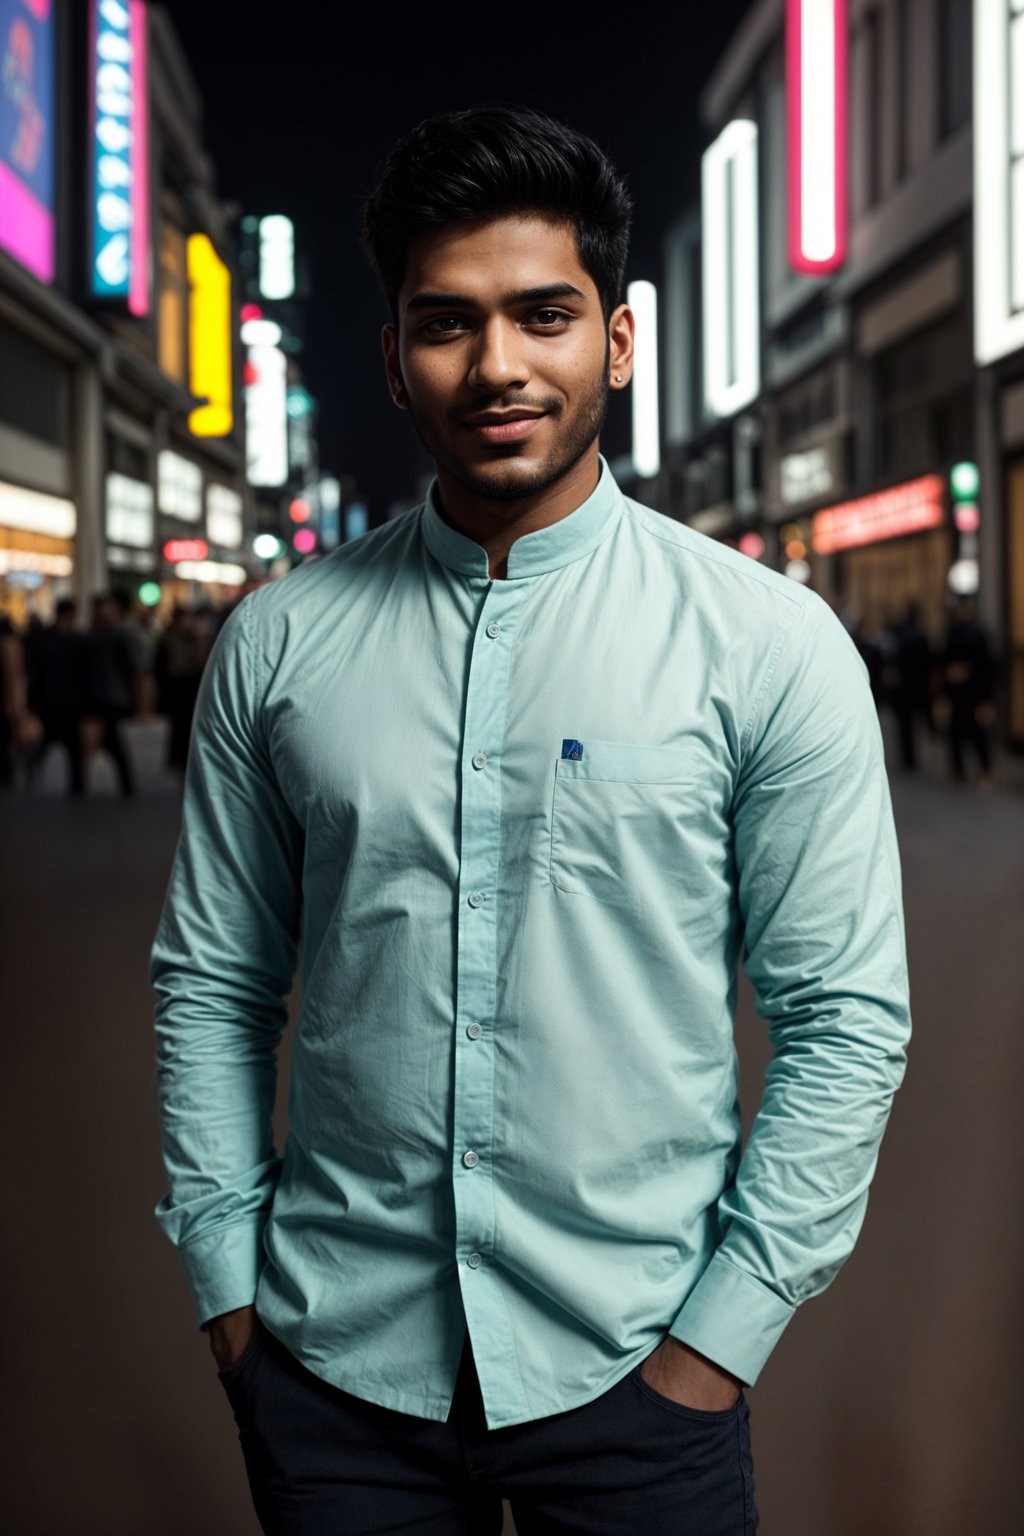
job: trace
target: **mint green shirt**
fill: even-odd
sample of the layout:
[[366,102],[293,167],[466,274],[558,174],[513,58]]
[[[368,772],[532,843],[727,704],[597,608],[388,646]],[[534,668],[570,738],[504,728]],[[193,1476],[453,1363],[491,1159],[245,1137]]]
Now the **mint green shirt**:
[[[670,1332],[751,1385],[799,1303],[825,1288],[855,1243],[910,1029],[899,859],[880,735],[865,668],[840,621],[814,592],[623,496],[602,457],[597,490],[569,516],[512,544],[505,579],[490,580],[485,550],[441,519],[435,480],[424,505],[247,596],[224,623],[203,677],[188,765],[182,828],[151,958],[163,1151],[169,1187],[154,1214],[181,1254],[200,1324],[248,1303],[313,1373],[360,1398],[427,1419],[447,1419],[466,1325],[492,1429],[576,1407],[607,1391]],[[775,1052],[743,1156],[732,1019],[742,960]],[[289,1135],[281,1154],[272,1143],[275,1055],[301,950],[301,1007],[293,1040]]]

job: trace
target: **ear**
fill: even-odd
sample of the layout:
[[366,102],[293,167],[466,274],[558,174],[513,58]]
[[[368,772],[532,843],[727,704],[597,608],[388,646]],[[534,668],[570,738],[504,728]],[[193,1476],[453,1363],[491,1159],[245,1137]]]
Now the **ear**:
[[407,410],[406,393],[400,367],[397,328],[391,323],[386,323],[382,329],[381,338],[389,389],[396,407]]
[[621,390],[627,386],[631,378],[634,352],[635,318],[631,309],[625,303],[615,309],[609,319],[609,382],[611,388]]

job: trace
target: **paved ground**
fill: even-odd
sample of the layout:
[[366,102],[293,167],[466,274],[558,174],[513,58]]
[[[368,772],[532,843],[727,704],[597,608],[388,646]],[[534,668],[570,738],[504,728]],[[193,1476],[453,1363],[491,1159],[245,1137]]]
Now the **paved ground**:
[[[160,728],[137,729],[135,746],[149,766],[140,798],[121,803],[105,760],[92,765],[92,799],[76,806],[60,798],[64,765],[54,753],[38,790],[0,795],[4,857],[2,998],[7,1040],[4,1085],[9,1174],[5,1200],[6,1357],[8,1530],[26,1536],[257,1536],[233,1422],[172,1251],[150,1215],[164,1188],[157,1133],[147,958],[177,831],[175,786],[159,774]],[[922,781],[892,776],[903,858],[916,1031],[906,1083],[897,1100],[859,1247],[829,1292],[799,1311],[751,1397],[758,1498],[765,1536],[987,1536],[1012,1529],[1019,1514],[1015,1483],[1022,1421],[1021,1195],[1024,1154],[1024,795],[1005,786],[986,796],[947,787],[935,757]],[[766,1048],[744,983],[739,1027],[747,1112],[755,1107]],[[284,1135],[285,1060],[279,1094],[278,1133]]]

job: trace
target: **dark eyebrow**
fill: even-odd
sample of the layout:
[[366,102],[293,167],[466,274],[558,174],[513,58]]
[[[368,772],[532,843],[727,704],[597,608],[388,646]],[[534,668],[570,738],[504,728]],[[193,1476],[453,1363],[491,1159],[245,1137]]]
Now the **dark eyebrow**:
[[[574,298],[586,302],[586,295],[569,282],[560,282],[517,291],[505,295],[503,303],[506,307],[528,302],[538,303],[558,299]],[[431,309],[475,309],[479,307],[477,301],[465,295],[450,293],[425,292],[414,295],[407,303],[406,310],[410,312]]]

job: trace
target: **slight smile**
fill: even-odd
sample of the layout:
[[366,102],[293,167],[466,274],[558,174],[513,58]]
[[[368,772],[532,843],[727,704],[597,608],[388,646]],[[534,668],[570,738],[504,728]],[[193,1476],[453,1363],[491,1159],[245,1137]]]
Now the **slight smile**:
[[468,422],[464,424],[484,441],[499,444],[518,441],[530,436],[545,415],[537,415],[512,418],[502,421]]

